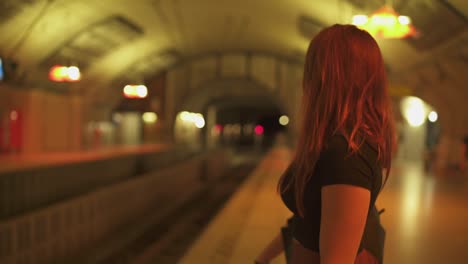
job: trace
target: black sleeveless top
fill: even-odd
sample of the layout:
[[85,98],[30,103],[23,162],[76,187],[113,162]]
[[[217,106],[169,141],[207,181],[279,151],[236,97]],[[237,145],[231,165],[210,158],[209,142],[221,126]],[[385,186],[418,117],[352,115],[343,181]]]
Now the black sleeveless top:
[[[362,240],[359,249],[359,253],[364,247],[382,262],[383,254],[383,241],[378,241],[384,233],[380,223],[379,215],[375,207],[375,202],[382,186],[382,169],[377,159],[378,155],[377,149],[368,143],[364,143],[358,152],[351,154],[346,139],[340,135],[335,135],[329,141],[320,155],[313,174],[306,186],[304,197],[305,214],[304,219],[297,214],[293,188],[289,188],[282,196],[283,202],[294,214],[291,220],[292,232],[293,237],[304,247],[319,253],[319,236],[321,217],[321,189],[323,186],[336,184],[347,184],[362,187],[368,189],[371,193],[368,216]],[[292,176],[294,169],[293,163],[285,172],[287,178]]]

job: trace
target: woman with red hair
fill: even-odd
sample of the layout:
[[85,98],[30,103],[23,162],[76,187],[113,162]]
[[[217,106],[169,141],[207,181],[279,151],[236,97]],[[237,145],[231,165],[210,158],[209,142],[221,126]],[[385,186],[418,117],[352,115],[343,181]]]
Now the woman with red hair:
[[[291,251],[286,250],[289,263],[298,264],[306,263],[335,264],[370,263],[382,263],[383,255],[383,242],[385,233],[380,224],[380,218],[375,206],[376,199],[388,177],[391,165],[392,148],[396,145],[384,63],[379,47],[370,34],[351,25],[334,25],[323,30],[311,41],[306,56],[303,79],[302,116],[302,123],[294,160],[278,182],[278,189],[285,204],[293,213],[288,230],[292,237],[290,245]],[[256,263],[267,263],[287,245],[279,234],[262,252],[256,259]]]

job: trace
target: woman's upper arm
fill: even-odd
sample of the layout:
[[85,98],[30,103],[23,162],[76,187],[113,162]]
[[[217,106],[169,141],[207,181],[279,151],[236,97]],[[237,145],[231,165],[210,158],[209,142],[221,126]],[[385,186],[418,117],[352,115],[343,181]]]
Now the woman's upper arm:
[[322,264],[353,264],[355,260],[363,233],[367,217],[370,200],[370,190],[357,186],[343,184],[323,185],[321,195],[322,201],[320,235],[320,256]]

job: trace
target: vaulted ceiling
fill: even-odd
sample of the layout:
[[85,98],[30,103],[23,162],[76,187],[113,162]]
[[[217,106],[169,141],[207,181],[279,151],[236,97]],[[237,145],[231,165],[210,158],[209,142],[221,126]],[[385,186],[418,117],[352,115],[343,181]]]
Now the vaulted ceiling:
[[321,28],[337,23],[349,23],[353,15],[360,13],[369,13],[387,3],[391,3],[397,12],[410,16],[421,34],[418,38],[406,40],[379,40],[393,83],[406,86],[442,107],[450,107],[455,111],[466,111],[465,104],[468,100],[467,74],[468,54],[468,33],[467,29],[468,1],[464,0],[372,0],[366,1],[352,0],[147,0],[1,0],[0,5],[0,56],[16,60],[27,79],[45,78],[44,72],[54,63],[77,64],[82,68],[84,78],[81,86],[85,94],[92,94],[93,89],[105,87],[111,93],[122,87],[111,87],[115,79],[137,80],[165,69],[177,62],[203,53],[238,51],[260,51],[300,60],[304,55],[310,40]]

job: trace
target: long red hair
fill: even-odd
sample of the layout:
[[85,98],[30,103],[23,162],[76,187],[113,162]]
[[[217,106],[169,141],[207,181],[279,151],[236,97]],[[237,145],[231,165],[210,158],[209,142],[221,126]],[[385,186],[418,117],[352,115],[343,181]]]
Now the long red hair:
[[331,136],[341,134],[347,139],[351,152],[357,152],[365,140],[378,147],[378,158],[382,168],[386,170],[386,180],[390,170],[392,149],[394,148],[395,140],[390,100],[387,89],[386,71],[381,53],[377,43],[370,34],[352,25],[334,25],[323,30],[314,37],[309,46],[306,57],[303,76],[302,119],[295,156],[293,161],[294,167],[293,176],[286,181],[286,174],[282,176],[278,184],[278,189],[281,193],[292,187],[294,191],[296,207],[300,215],[304,215],[305,210],[303,201],[306,184],[312,175],[319,156]]

